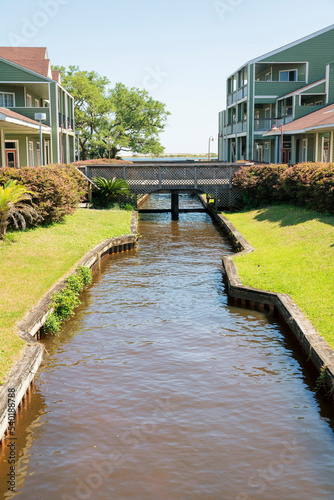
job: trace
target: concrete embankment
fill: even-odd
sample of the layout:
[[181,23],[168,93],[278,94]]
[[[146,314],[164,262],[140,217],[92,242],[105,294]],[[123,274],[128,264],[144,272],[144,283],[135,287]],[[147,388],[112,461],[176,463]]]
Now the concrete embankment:
[[[325,384],[331,401],[334,402],[334,352],[325,339],[321,336],[288,294],[270,292],[246,286],[243,285],[240,279],[232,257],[230,256],[223,256],[223,265],[226,275],[228,294],[239,301],[238,304],[242,306],[249,306],[262,305],[269,309],[278,311],[293,333],[299,344],[305,352],[307,359],[311,361],[317,372]],[[208,210],[211,216],[225,232],[233,243],[238,254],[246,254],[254,251],[254,249],[228,219],[221,214],[217,214],[211,205],[205,202],[204,195],[199,196],[202,203]]]
[[[19,359],[14,365],[5,382],[0,389],[0,441],[2,441],[13,415],[12,402],[13,398],[15,401],[15,411],[17,411],[24,397],[27,392],[42,361],[44,349],[42,345],[38,342],[39,332],[44,323],[51,308],[53,294],[65,288],[67,275],[57,282],[49,291],[36,305],[33,309],[29,311],[18,325],[18,333],[23,340],[25,340],[26,344]],[[83,265],[93,270],[98,267],[102,259],[111,254],[129,250],[134,248],[138,239],[137,230],[137,212],[133,212],[131,224],[130,228],[131,234],[106,240],[98,245],[90,251],[77,263],[76,268]]]

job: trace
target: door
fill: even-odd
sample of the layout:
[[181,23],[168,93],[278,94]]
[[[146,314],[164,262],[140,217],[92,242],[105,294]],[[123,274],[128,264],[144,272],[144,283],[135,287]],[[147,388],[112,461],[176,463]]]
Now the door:
[[5,150],[6,158],[6,167],[9,167],[16,168],[17,164],[16,163],[16,150],[14,149],[7,149]]
[[329,160],[329,137],[323,137],[322,140],[322,162],[328,162]]

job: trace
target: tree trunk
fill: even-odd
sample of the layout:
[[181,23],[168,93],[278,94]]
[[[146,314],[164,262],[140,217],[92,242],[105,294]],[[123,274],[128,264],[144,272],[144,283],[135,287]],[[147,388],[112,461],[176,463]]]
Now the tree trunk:
[[115,159],[117,154],[120,150],[115,147],[111,147],[110,154],[111,158],[114,159]]

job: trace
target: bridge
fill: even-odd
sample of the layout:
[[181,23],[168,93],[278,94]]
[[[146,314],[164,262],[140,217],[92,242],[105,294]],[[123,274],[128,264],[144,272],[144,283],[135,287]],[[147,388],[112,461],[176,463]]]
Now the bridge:
[[89,179],[100,176],[109,179],[116,177],[125,179],[130,187],[131,193],[138,199],[146,194],[155,193],[171,193],[171,209],[175,219],[180,211],[178,207],[178,194],[188,192],[204,193],[213,198],[216,208],[226,208],[233,207],[237,202],[239,195],[238,189],[233,186],[232,181],[233,174],[246,164],[196,161],[152,161],[146,162],[138,161],[127,164],[97,164],[78,167]]

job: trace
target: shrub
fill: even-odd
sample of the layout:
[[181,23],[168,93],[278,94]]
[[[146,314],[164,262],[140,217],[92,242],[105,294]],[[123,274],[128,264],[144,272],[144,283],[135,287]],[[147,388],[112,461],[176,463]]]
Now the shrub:
[[44,331],[45,331],[52,335],[56,335],[60,329],[61,323],[60,319],[53,313],[49,313],[45,322],[43,326]]
[[91,269],[84,266],[79,266],[76,274],[70,276],[65,280],[66,284],[63,290],[54,294],[52,302],[53,312],[49,312],[49,313],[43,327],[44,332],[54,335],[58,333],[62,322],[74,314],[74,310],[80,303],[79,294],[85,287],[91,283],[92,279],[92,273]]
[[92,273],[91,269],[85,266],[78,266],[77,271],[77,272],[81,279],[83,283],[83,288],[91,284],[92,280]]
[[81,160],[73,163],[73,165],[78,166],[83,166],[107,164],[132,164],[133,162],[131,161],[119,159],[111,159],[105,158],[101,158],[99,159]]
[[25,167],[18,169],[5,167],[0,169],[0,184],[3,184],[12,179],[17,181],[24,186],[31,192],[32,200],[32,204],[39,216],[43,218],[44,223],[50,223],[62,221],[65,215],[73,213],[78,203],[84,199],[87,189],[87,185],[83,176],[71,165],[64,165],[60,164],[40,167]]
[[243,167],[233,176],[233,183],[236,187],[241,188],[244,204],[253,207],[282,201],[304,206],[320,212],[327,212],[334,213],[334,164],[326,163],[316,163],[306,162],[289,167],[286,165],[254,165],[250,167]]
[[271,203],[284,198],[284,194],[281,188],[280,181],[281,175],[288,167],[287,165],[275,164],[268,165],[254,165],[250,167],[243,167],[233,175],[233,184],[241,190],[244,204],[255,207],[265,203]]
[[303,205],[321,212],[329,212],[334,213],[334,164],[326,163],[312,163],[309,162],[296,165],[287,169],[281,176],[281,186],[285,193],[288,200],[299,205]]
[[74,310],[80,303],[80,299],[79,301],[78,294],[69,286],[64,288],[61,292],[54,294],[53,301],[54,313],[58,318],[65,319],[73,315]]

